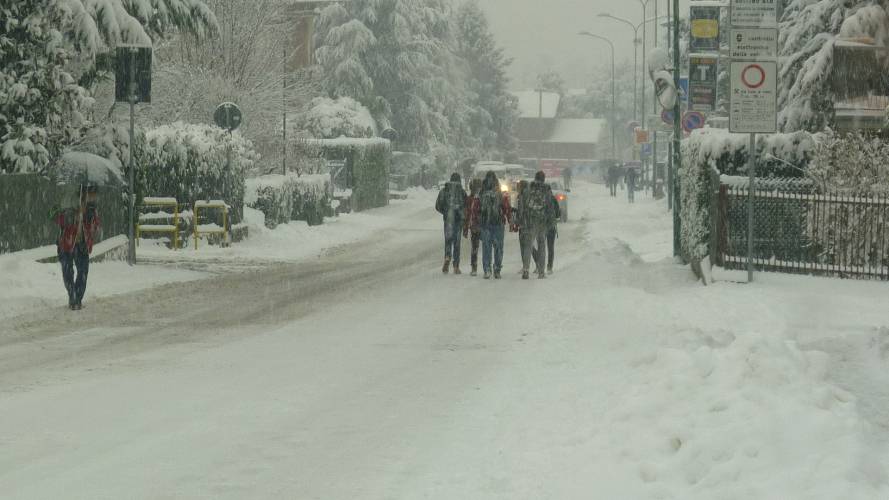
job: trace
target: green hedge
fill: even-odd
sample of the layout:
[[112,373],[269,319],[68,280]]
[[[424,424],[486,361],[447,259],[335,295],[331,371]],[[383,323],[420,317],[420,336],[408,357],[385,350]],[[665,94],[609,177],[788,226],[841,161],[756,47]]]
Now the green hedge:
[[321,147],[325,158],[329,160],[346,160],[346,173],[337,179],[337,188],[352,190],[351,201],[352,211],[362,211],[388,205],[389,199],[389,176],[391,165],[391,157],[390,142],[385,139],[358,139],[341,138],[309,141]]
[[304,220],[310,225],[321,225],[326,215],[330,215],[330,185],[329,176],[323,175],[298,176],[291,173],[287,175],[268,175],[246,180],[246,205],[261,211],[265,216],[265,225],[273,230],[277,225],[294,220]]
[[[54,181],[36,174],[0,174],[0,216],[0,254],[55,244],[59,231],[58,227],[51,220],[49,215],[52,208],[59,205],[66,191],[76,189],[71,186],[58,186]],[[98,242],[127,232],[127,203],[120,190],[102,187],[99,191],[98,211],[102,221]]]
[[[732,134],[720,129],[703,129],[695,132],[687,139],[682,142],[682,167],[679,172],[681,232],[680,236],[682,257],[689,262],[699,261],[709,254],[711,219],[711,192],[713,176],[723,175],[746,176],[749,151],[749,134]],[[757,178],[803,178],[814,155],[816,142],[814,136],[805,132],[790,134],[776,134],[759,137],[756,146],[757,153],[756,170]]]

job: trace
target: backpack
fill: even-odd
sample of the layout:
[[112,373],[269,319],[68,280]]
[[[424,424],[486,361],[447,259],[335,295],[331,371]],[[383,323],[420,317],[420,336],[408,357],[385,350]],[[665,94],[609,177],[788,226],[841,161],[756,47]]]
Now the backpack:
[[499,194],[493,190],[486,190],[480,194],[480,205],[479,220],[482,225],[493,225],[502,224],[502,203]]
[[546,186],[538,183],[533,183],[530,187],[526,202],[527,221],[530,227],[548,227],[552,221],[552,196]]

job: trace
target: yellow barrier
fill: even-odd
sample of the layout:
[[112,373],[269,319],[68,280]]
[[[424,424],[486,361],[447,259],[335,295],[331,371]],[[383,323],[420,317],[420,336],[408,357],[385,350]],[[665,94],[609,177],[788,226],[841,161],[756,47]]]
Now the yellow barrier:
[[[194,230],[195,250],[198,250],[198,241],[200,234],[223,234],[223,241],[227,240],[228,234],[228,206],[224,201],[218,200],[211,200],[209,201],[198,201],[194,203],[194,217],[193,226]],[[223,217],[223,224],[221,228],[215,224],[199,225],[199,209],[221,209]]]
[[173,225],[165,225],[142,224],[140,215],[140,221],[136,226],[136,238],[138,245],[142,233],[168,233],[172,235],[172,242],[174,250],[179,248],[179,224],[180,220],[179,213],[179,208],[176,198],[171,198],[147,197],[143,199],[142,208],[147,207],[169,208],[172,207],[173,211]]

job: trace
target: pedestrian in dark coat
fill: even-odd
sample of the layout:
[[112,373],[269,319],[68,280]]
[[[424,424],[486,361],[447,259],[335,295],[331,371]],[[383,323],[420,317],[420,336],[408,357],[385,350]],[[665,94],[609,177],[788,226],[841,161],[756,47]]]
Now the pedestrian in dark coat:
[[470,183],[470,193],[466,200],[466,204],[463,231],[464,238],[470,238],[471,246],[471,276],[477,276],[478,254],[481,240],[480,205],[480,194],[482,186],[482,179],[472,179]]
[[[546,271],[548,275],[553,273],[555,240],[558,238],[558,222],[561,217],[561,211],[558,200],[555,196],[552,196],[552,221],[546,232],[546,241],[547,245],[546,260]],[[531,252],[535,262],[541,261],[538,251],[535,247]],[[540,269],[537,269],[536,273],[540,274]]]
[[628,199],[629,203],[635,203],[635,197],[636,185],[638,177],[638,172],[633,166],[627,169],[625,177],[626,185],[627,183]]
[[444,227],[445,253],[444,263],[442,269],[442,273],[448,273],[452,261],[454,274],[460,275],[461,231],[463,224],[467,195],[462,185],[459,173],[452,173],[450,181],[441,190],[436,201],[435,209],[443,216]]
[[[89,260],[101,223],[97,208],[97,192],[95,187],[81,187],[80,194],[78,201],[63,209],[56,209],[53,219],[60,229],[57,241],[57,254],[62,270],[63,282],[67,291],[69,308],[73,310],[81,310],[86,288],[89,269]],[[77,272],[75,280],[75,267]]]
[[528,279],[530,261],[533,254],[532,249],[536,243],[538,249],[536,261],[538,278],[545,278],[545,268],[546,234],[553,222],[554,213],[552,209],[552,200],[554,196],[550,187],[545,181],[545,173],[539,170],[535,175],[535,179],[523,192],[518,202],[518,219],[522,230],[523,260],[523,279]]

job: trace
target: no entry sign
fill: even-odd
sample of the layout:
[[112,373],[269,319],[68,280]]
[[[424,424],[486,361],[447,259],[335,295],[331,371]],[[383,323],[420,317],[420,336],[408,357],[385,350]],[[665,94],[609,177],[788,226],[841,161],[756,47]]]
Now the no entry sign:
[[777,129],[777,64],[773,61],[761,61],[757,62],[732,62],[731,67],[731,98],[729,128],[732,133],[775,133]]
[[683,115],[681,124],[684,131],[688,133],[699,128],[703,128],[706,119],[704,114],[694,111],[690,111]]

